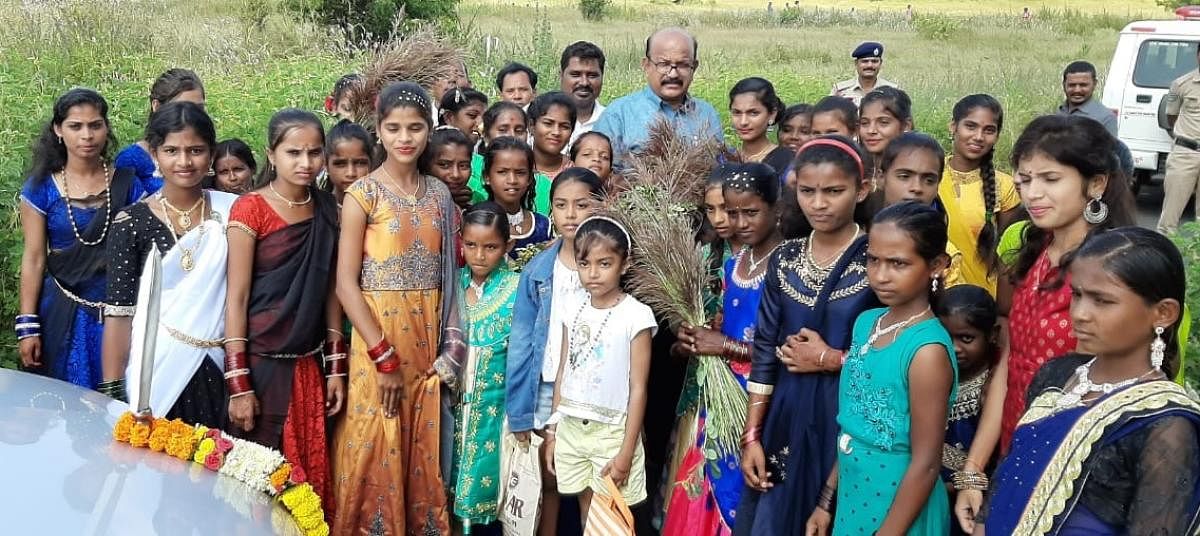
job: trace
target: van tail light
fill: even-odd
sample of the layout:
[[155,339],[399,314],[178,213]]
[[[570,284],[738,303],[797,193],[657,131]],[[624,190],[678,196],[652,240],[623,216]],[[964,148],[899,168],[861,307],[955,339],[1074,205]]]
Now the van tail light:
[[1142,26],[1137,26],[1129,28],[1134,32],[1147,33],[1151,33],[1156,32],[1156,28],[1152,27]]
[[1187,6],[1181,7],[1175,10],[1176,17],[1180,20],[1200,20],[1200,6]]

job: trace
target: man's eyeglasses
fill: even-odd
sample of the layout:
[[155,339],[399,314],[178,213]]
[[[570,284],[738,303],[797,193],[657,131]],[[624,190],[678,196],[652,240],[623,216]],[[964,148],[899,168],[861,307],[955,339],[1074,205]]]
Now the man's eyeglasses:
[[696,64],[693,62],[677,63],[673,63],[665,61],[660,61],[656,62],[652,62],[657,72],[664,75],[668,74],[673,70],[684,75],[689,74],[694,71]]

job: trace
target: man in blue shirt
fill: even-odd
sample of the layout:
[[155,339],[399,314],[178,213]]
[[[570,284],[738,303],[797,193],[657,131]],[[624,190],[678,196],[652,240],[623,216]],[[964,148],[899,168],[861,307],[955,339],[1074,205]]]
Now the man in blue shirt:
[[719,117],[713,105],[687,94],[699,63],[696,57],[698,45],[694,38],[681,28],[665,28],[654,32],[647,40],[642,66],[647,82],[647,88],[615,99],[607,108],[594,129],[608,136],[612,142],[614,167],[620,166],[630,153],[638,151],[648,138],[650,125],[660,116],[666,117],[683,134],[698,140],[702,137],[721,139],[722,131]]

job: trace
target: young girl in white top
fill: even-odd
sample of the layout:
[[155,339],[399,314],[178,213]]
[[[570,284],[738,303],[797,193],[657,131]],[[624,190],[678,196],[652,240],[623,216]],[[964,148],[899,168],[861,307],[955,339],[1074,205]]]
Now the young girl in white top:
[[639,503],[647,498],[641,430],[646,403],[646,385],[650,361],[651,341],[658,327],[650,308],[622,291],[621,278],[629,268],[630,236],[615,220],[598,216],[587,219],[579,228],[574,239],[579,278],[591,298],[583,301],[577,309],[564,315],[561,321],[562,353],[553,400],[553,412],[547,437],[546,464],[557,478],[559,493],[566,495],[579,494],[582,517],[586,520],[593,492],[607,493],[602,478],[610,476],[629,505]]

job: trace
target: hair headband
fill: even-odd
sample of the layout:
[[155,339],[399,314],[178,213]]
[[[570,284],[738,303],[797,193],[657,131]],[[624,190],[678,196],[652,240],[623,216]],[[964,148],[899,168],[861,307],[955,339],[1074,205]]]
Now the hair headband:
[[[396,91],[396,94],[392,100],[397,103],[402,102],[409,102],[417,105],[423,110],[429,110],[429,103],[419,95],[413,92],[405,90]],[[375,103],[377,108],[379,106],[382,94],[376,96]]]
[[591,216],[580,223],[580,229],[584,225],[593,220],[609,222],[615,226],[621,231],[630,247],[632,248],[632,242],[631,235],[623,225],[614,219],[604,216]]
[[856,150],[849,145],[836,139],[828,138],[817,138],[810,141],[801,146],[797,154],[801,154],[807,149],[814,146],[830,146],[840,149],[849,155],[856,162],[860,176],[860,180],[865,180],[865,170],[862,158]]

